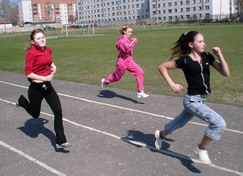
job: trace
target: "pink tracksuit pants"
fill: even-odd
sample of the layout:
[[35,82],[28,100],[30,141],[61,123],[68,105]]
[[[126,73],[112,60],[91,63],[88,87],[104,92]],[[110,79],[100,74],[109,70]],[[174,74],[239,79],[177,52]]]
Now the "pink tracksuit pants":
[[105,79],[104,84],[108,85],[109,84],[113,82],[116,82],[120,80],[127,69],[132,75],[136,76],[137,90],[140,91],[144,90],[144,83],[143,85],[144,79],[144,72],[142,68],[137,64],[136,65],[135,61],[134,61],[132,56],[127,56],[129,57],[124,56],[126,57],[119,57],[116,64],[116,68],[115,72],[111,74]]

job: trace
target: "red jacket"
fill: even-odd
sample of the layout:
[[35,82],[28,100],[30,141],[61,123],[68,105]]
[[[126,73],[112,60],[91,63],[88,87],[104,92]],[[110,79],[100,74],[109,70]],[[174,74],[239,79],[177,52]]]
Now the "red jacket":
[[47,47],[44,48],[44,51],[41,50],[40,47],[37,46],[33,44],[31,44],[30,48],[26,55],[25,74],[26,76],[32,73],[36,74],[40,76],[46,76],[50,74],[51,72],[50,67],[53,62],[53,60],[51,56],[52,52],[51,48]]

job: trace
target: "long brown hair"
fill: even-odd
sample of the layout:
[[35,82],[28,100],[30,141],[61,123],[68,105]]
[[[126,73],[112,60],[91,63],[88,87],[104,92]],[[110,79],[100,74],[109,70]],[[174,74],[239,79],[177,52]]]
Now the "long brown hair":
[[171,54],[170,60],[174,58],[179,58],[189,54],[191,51],[191,49],[188,44],[191,42],[194,42],[195,38],[195,36],[199,34],[199,32],[197,31],[189,31],[191,32],[186,32],[182,34],[178,40],[174,43],[174,47],[171,48],[172,53]]

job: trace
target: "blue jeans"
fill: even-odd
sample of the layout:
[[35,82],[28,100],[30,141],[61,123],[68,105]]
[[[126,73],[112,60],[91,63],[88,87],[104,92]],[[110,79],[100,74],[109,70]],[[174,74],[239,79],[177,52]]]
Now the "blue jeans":
[[185,109],[175,118],[169,122],[165,125],[165,130],[170,134],[177,129],[182,127],[185,125],[195,116],[209,123],[209,125],[205,132],[205,135],[214,140],[219,140],[223,133],[224,129],[226,126],[226,124],[223,118],[209,107],[205,105],[206,97],[207,96],[196,95],[192,95],[186,94],[183,100],[183,104]]

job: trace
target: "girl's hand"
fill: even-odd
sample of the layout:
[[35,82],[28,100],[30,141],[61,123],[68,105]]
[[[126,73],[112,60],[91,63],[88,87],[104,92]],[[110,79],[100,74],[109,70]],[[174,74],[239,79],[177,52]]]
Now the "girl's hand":
[[54,73],[51,73],[51,74],[45,77],[45,81],[51,81],[53,78],[54,77]]
[[179,84],[175,84],[171,86],[172,91],[175,93],[177,93],[181,91],[182,89],[183,91],[183,86],[182,86]]
[[219,47],[213,47],[212,50],[213,51],[215,55],[219,56],[222,55],[221,50]]
[[131,41],[137,42],[138,40],[136,38],[132,38]]
[[54,63],[52,63],[51,68],[51,73],[54,73],[52,74],[56,73],[56,67]]

